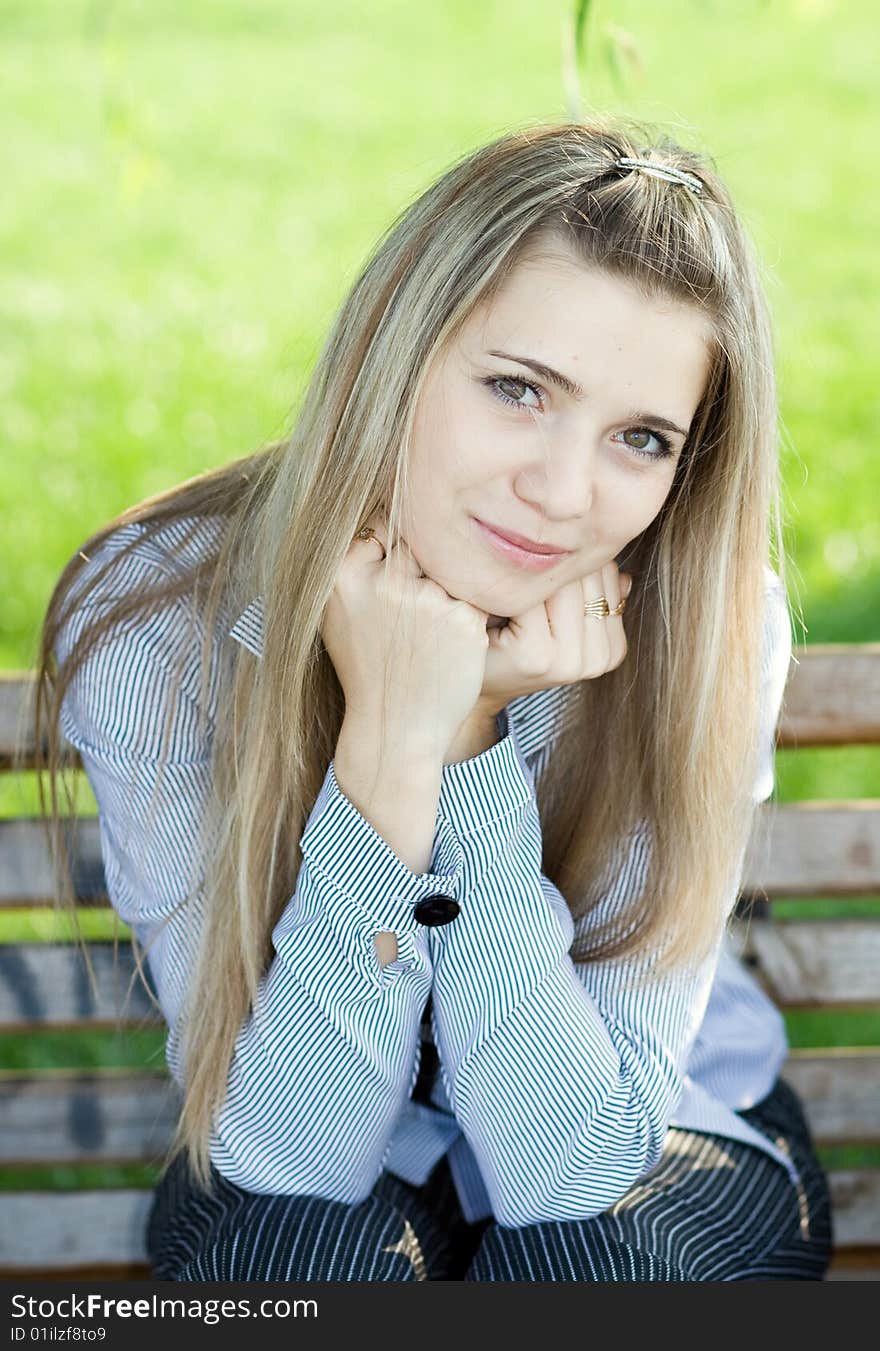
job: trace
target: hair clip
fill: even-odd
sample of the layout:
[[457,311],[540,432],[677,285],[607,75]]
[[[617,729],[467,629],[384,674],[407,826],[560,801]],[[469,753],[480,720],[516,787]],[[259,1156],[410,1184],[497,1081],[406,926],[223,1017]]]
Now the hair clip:
[[681,184],[697,195],[701,195],[703,186],[700,180],[693,175],[670,166],[660,165],[652,161],[629,157],[622,157],[617,160],[617,164],[628,167],[636,168],[667,181],[676,182]]

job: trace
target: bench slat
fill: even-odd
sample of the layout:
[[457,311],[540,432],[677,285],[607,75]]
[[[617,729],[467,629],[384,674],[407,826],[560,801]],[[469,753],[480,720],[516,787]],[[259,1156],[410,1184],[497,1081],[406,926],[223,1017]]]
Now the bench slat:
[[[136,965],[127,938],[116,947],[117,969],[114,973],[114,943],[90,941],[87,946],[99,989],[96,1001],[80,947],[74,944],[33,943],[0,945],[0,1030],[45,1027],[83,1028],[151,1025],[161,1022],[161,1012],[149,1001],[139,974],[128,989]],[[825,1007],[846,1008],[880,1004],[880,923],[869,920],[765,921],[758,919],[733,924],[731,948],[749,964],[757,979],[781,1008]],[[144,969],[154,990],[148,964]]]
[[810,1130],[817,1144],[872,1143],[880,1142],[880,1050],[856,1048],[834,1048],[825,1050],[792,1049],[781,1070],[782,1077],[791,1085],[802,1101]]
[[[114,972],[114,943],[88,942],[87,947],[97,983],[96,1000],[88,970],[78,945],[45,943],[0,945],[0,1030],[45,1027],[83,1028],[140,1026],[163,1022],[161,1012],[150,1002],[136,968],[128,939],[116,946],[117,968]],[[154,991],[149,966],[143,968]],[[135,978],[129,993],[129,983],[133,974]]]
[[[765,892],[769,896],[880,895],[880,799],[845,802],[813,801],[759,808],[757,823],[744,864],[742,891],[748,894]],[[53,877],[45,829],[38,818],[14,818],[0,821],[0,906],[52,906]],[[107,904],[97,816],[74,818],[67,828],[75,891],[81,905]]]
[[[37,818],[9,818],[0,821],[0,907],[53,906],[54,879],[45,825]],[[64,832],[73,873],[73,884],[78,903],[84,905],[107,904],[98,817],[83,817],[69,819]]]
[[[842,644],[812,644],[795,646],[789,671],[779,732],[779,744],[783,747],[818,745],[870,744],[880,743],[880,643],[846,643]],[[9,764],[20,729],[26,765],[33,763],[32,711],[35,683],[32,671],[0,673],[0,767]]]
[[17,672],[0,671],[0,768],[9,768],[16,745],[21,744],[25,750],[27,766],[32,763],[34,746],[32,723],[33,695],[35,681],[31,671]]
[[[160,1162],[171,1140],[180,1105],[179,1089],[165,1068],[152,1070],[104,1069],[94,1071],[58,1070],[23,1074],[9,1073],[0,1077],[0,1114],[5,1124],[0,1139],[0,1167],[44,1164]],[[880,1143],[880,1050],[840,1048],[830,1051],[792,1051],[781,1072],[802,1099],[810,1129],[818,1144]]]
[[784,705],[780,726],[779,744],[784,747],[857,744],[876,744],[880,739],[880,643],[812,644],[795,647],[786,687]]
[[[114,1263],[146,1262],[145,1229],[153,1194],[149,1189],[116,1190],[101,1189],[79,1192],[9,1192],[0,1194],[0,1270],[13,1271],[31,1268],[59,1268]],[[829,1174],[837,1248],[877,1247],[877,1217],[880,1212],[880,1170],[834,1171]]]
[[742,921],[732,925],[732,947],[752,968],[753,973],[778,1007],[859,1007],[880,1003],[880,924],[876,920],[843,918],[838,920]]
[[828,1172],[834,1228],[834,1242],[836,1247],[875,1247],[880,1237],[880,1169],[841,1169]]
[[790,804],[765,806],[760,811],[744,864],[742,891],[766,891],[768,896],[880,894],[880,800],[804,801]]
[[13,1271],[35,1267],[58,1268],[105,1264],[123,1264],[147,1262],[145,1231],[153,1194],[150,1189],[95,1189],[76,1192],[8,1192],[0,1194],[0,1268]]
[[158,1069],[154,1072],[100,1070],[96,1072],[65,1071],[0,1077],[0,1115],[5,1123],[0,1139],[0,1164],[4,1167],[56,1163],[87,1163],[160,1162],[171,1140],[181,1104],[179,1089],[169,1073]]

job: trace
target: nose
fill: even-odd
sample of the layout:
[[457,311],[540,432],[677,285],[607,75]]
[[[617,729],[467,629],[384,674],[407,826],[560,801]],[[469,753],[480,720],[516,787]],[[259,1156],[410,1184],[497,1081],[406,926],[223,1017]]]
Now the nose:
[[519,497],[529,502],[551,522],[586,516],[592,507],[598,469],[598,454],[594,443],[583,436],[569,437],[554,444],[548,443],[544,453],[530,459],[529,463],[521,469],[515,486]]

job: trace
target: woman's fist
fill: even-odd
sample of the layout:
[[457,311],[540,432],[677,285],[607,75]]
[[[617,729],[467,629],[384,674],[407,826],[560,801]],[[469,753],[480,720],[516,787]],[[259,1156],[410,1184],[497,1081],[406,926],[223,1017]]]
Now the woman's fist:
[[620,572],[614,559],[597,571],[564,586],[545,601],[511,620],[505,627],[490,630],[481,701],[497,713],[516,697],[539,690],[601,676],[623,663],[627,653],[627,642],[621,614],[600,617],[584,613],[586,603],[605,597],[612,612],[628,594],[633,580]]
[[[489,644],[486,612],[450,596],[440,585],[424,575],[405,541],[389,550],[386,521],[380,512],[368,519],[376,538],[354,539],[343,561],[323,617],[321,635],[345,695],[346,717],[385,728],[386,747],[390,753],[420,753],[440,761],[480,694]],[[383,561],[383,549],[388,553],[388,565]]]

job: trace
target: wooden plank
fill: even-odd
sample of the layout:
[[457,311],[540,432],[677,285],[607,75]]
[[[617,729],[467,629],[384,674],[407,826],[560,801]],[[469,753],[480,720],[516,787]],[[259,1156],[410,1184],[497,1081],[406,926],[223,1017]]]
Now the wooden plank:
[[839,1247],[876,1247],[880,1242],[880,1169],[863,1169],[859,1170],[831,1170],[828,1175],[831,1196],[834,1236],[835,1245]]
[[[57,1163],[160,1161],[171,1140],[180,1105],[179,1090],[164,1065],[153,1070],[109,1069],[85,1072],[74,1070],[38,1071],[28,1074],[8,1073],[0,1076],[0,1114],[5,1124],[0,1140],[0,1165],[5,1167]],[[857,1048],[835,1048],[824,1052],[793,1050],[781,1072],[801,1098],[813,1137],[818,1144],[873,1143],[880,1141],[880,1051]]]
[[0,1270],[13,1271],[34,1267],[57,1268],[91,1265],[146,1262],[145,1230],[154,1192],[146,1189],[119,1190],[96,1189],[79,1192],[0,1192]]
[[[7,1272],[40,1267],[45,1269],[114,1263],[138,1263],[146,1260],[145,1230],[153,1194],[152,1190],[98,1190],[68,1193],[36,1192],[0,1193],[0,1270]],[[841,1248],[874,1250],[880,1242],[880,1169],[831,1173],[829,1178],[834,1212],[835,1243]]]
[[[98,984],[96,998],[80,948],[73,943],[0,945],[0,1028],[128,1026],[161,1022],[161,1012],[150,1003],[139,975],[129,989],[135,966],[130,944],[126,938],[117,945],[115,971],[113,942],[88,942],[87,947]],[[860,1007],[880,1004],[880,924],[875,920],[764,921],[755,919],[731,924],[731,950],[742,958],[779,1007]],[[151,991],[155,989],[147,964],[145,970]]]
[[[0,820],[0,908],[54,907],[54,878],[45,825],[39,818],[18,817]],[[65,836],[73,873],[73,882],[78,904],[85,906],[109,907],[105,884],[98,817],[71,818]],[[752,905],[761,899],[747,893],[745,898]]]
[[[847,643],[795,646],[789,673],[779,731],[779,745],[785,748],[814,745],[875,744],[880,743],[880,643]],[[32,671],[0,672],[0,768],[9,766],[13,748],[20,732],[25,768],[33,763],[32,715],[34,680]]]
[[[74,944],[26,944],[0,945],[0,1030],[45,1027],[67,1028],[144,1026],[162,1022],[161,1012],[151,1003],[135,965],[130,943],[126,940],[117,944],[114,961],[114,943],[88,942],[87,947],[97,983],[95,991],[79,946]],[[146,963],[143,969],[154,994],[156,990]],[[133,974],[136,978],[128,989]]]
[[[0,906],[54,906],[54,880],[46,826],[39,818],[9,818],[0,821]],[[65,828],[65,835],[72,871],[72,880],[78,903],[84,905],[107,905],[98,817],[83,817],[68,818]]]
[[32,671],[2,671],[0,675],[0,769],[10,768],[15,747],[21,746],[23,753],[23,766],[28,767],[33,763],[34,745],[32,721],[34,678]]
[[855,1280],[860,1281],[865,1280],[880,1281],[880,1248],[847,1249],[836,1245],[831,1264],[824,1279],[838,1281]]
[[880,1003],[880,924],[876,920],[844,919],[839,920],[773,921],[756,920],[735,922],[730,929],[732,951],[744,959],[759,982],[779,1007],[859,1007]]
[[786,688],[780,730],[779,745],[788,748],[824,745],[873,744],[880,742],[880,643],[859,644],[811,644],[795,648]]
[[148,1281],[153,1279],[151,1267],[145,1263],[127,1264],[114,1263],[54,1268],[37,1267],[19,1268],[12,1272],[0,1266],[0,1278],[12,1275],[30,1280],[91,1282],[96,1281]]
[[[744,866],[742,894],[765,893],[769,896],[880,895],[880,799],[844,801],[812,801],[760,807]],[[53,875],[45,827],[39,818],[12,818],[0,822],[0,906],[41,906],[53,904]],[[66,833],[74,874],[74,885],[81,905],[107,905],[98,817],[71,818]]]
[[764,806],[761,810],[746,854],[742,891],[765,891],[770,896],[821,895],[850,895],[880,893],[880,798],[843,801],[804,801],[792,804]]
[[6,1167],[53,1163],[85,1163],[162,1162],[171,1139],[181,1104],[179,1089],[169,1074],[158,1067],[155,1071],[107,1070],[85,1073],[78,1071],[39,1072],[31,1075],[7,1075],[0,1079],[0,1117],[5,1122],[0,1138],[0,1165]]
[[866,1143],[880,1142],[880,1050],[857,1048],[833,1048],[823,1051],[798,1049],[791,1051],[782,1068],[782,1076],[801,1098],[811,1132],[817,1144]]

